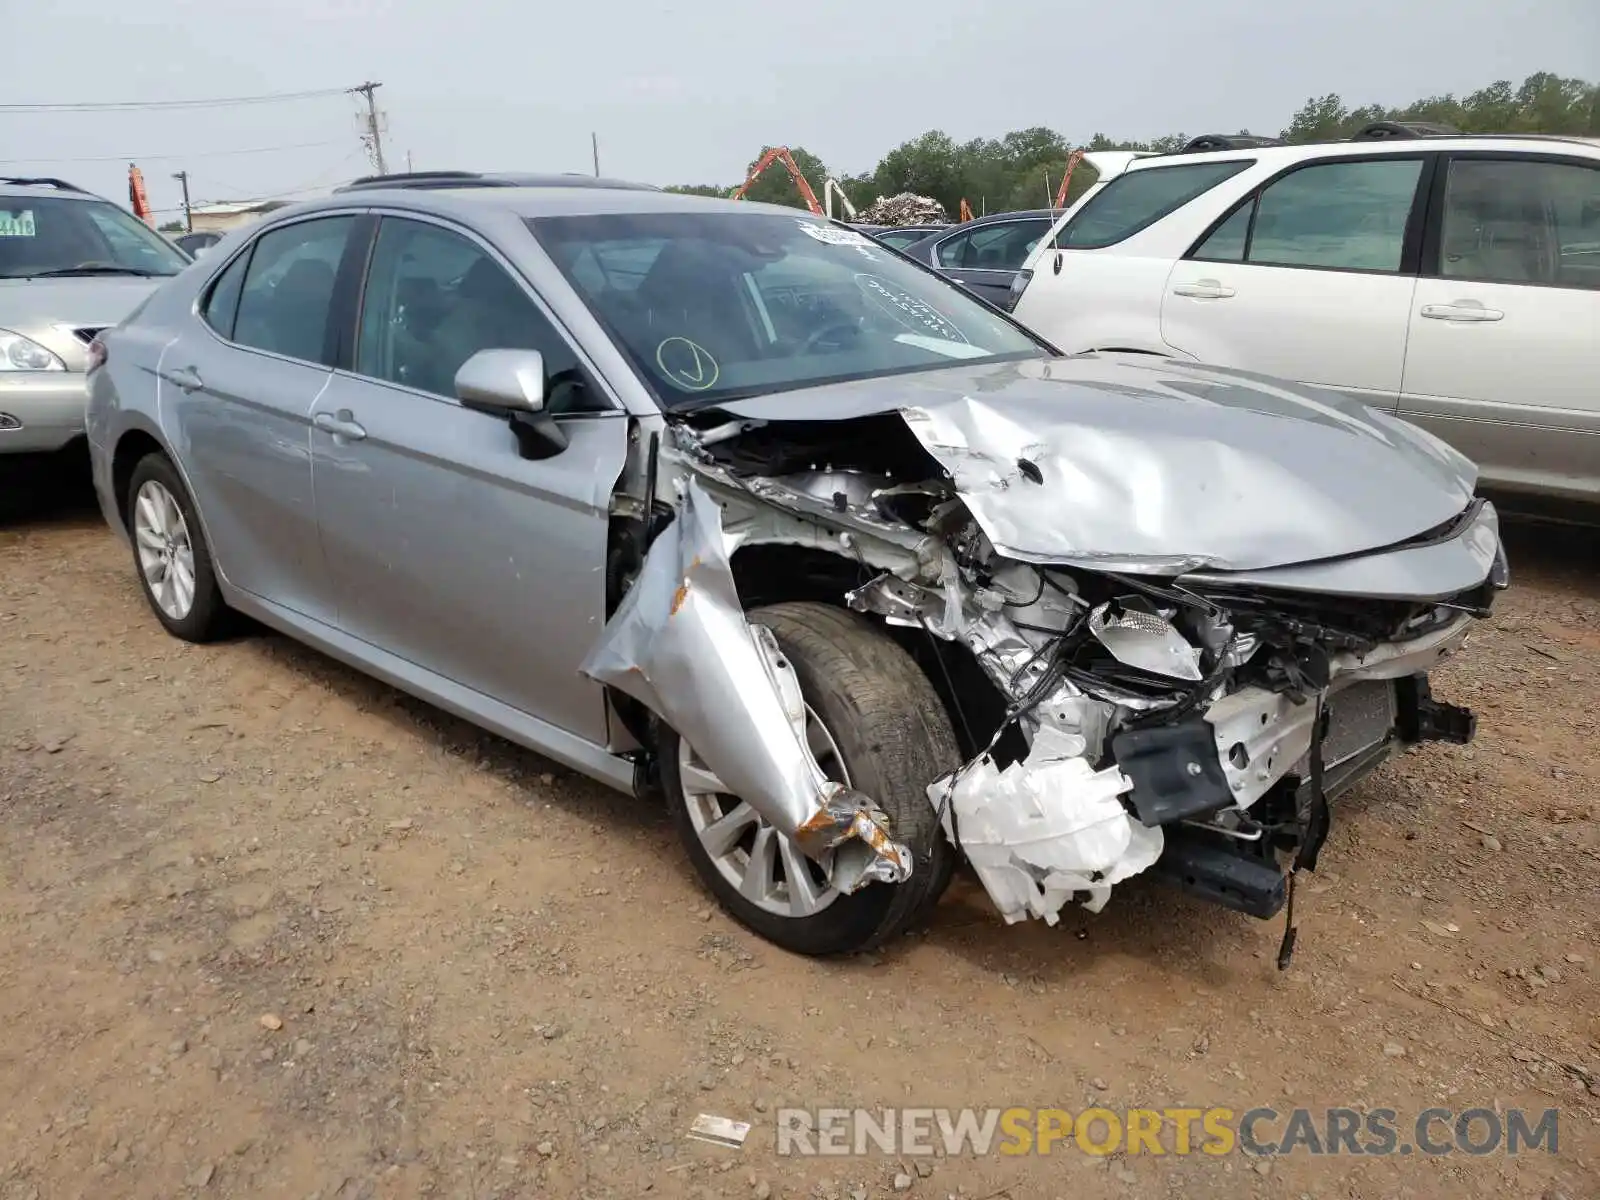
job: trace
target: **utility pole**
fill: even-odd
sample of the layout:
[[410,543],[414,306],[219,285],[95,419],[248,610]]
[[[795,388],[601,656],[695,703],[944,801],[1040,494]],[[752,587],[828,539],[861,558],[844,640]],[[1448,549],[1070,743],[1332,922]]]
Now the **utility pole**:
[[180,182],[182,189],[184,219],[186,232],[193,232],[191,209],[187,170],[174,173],[172,177]]
[[597,134],[592,132],[591,137],[593,160],[593,168],[595,177],[599,178],[600,172],[598,150]]
[[351,93],[357,93],[364,97],[367,106],[366,121],[367,133],[364,139],[378,174],[388,174],[382,147],[379,113],[376,107],[374,92],[382,83],[368,81],[351,89]]

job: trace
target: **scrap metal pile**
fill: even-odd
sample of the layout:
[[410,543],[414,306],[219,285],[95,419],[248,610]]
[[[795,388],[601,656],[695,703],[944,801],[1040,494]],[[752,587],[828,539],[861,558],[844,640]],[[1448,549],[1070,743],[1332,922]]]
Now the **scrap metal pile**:
[[888,197],[881,197],[872,204],[857,213],[856,220],[865,224],[895,227],[950,223],[948,215],[939,202],[933,198],[909,193],[903,193]]

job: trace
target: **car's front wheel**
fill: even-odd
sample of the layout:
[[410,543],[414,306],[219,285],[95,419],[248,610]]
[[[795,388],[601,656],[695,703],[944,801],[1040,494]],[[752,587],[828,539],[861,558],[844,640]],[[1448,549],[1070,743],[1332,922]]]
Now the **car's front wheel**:
[[227,631],[230,615],[218,585],[212,559],[190,499],[175,467],[162,453],[151,453],[138,462],[131,475],[126,499],[128,528],[142,591],[158,619],[170,634],[193,643],[215,640]]
[[870,950],[924,917],[948,885],[956,859],[925,792],[927,784],[959,763],[958,743],[936,692],[909,655],[862,616],[819,603],[784,603],[752,611],[748,619],[769,628],[795,671],[806,704],[808,746],[825,775],[870,796],[889,819],[891,835],[910,849],[915,860],[911,877],[898,885],[872,884],[848,896],[830,887],[819,868],[744,801],[728,794],[694,749],[668,729],[660,740],[662,778],[671,812],[692,864],[723,907],[758,934],[787,949],[812,956]]

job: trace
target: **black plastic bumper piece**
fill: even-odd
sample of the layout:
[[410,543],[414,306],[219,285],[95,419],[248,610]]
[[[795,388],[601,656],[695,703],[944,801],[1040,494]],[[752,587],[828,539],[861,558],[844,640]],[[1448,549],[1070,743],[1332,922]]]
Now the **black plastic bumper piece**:
[[1403,740],[1411,743],[1434,740],[1466,745],[1474,739],[1477,726],[1477,716],[1469,708],[1436,701],[1432,697],[1428,677],[1423,673],[1397,681],[1398,723]]
[[1186,893],[1229,909],[1262,919],[1270,919],[1282,910],[1286,899],[1286,876],[1273,862],[1238,853],[1231,841],[1213,835],[1168,829],[1163,854],[1151,870],[1155,878]]
[[1112,739],[1111,752],[1119,768],[1133,783],[1130,799],[1140,821],[1148,827],[1162,826],[1214,812],[1232,803],[1232,795],[1218,756],[1214,728],[1200,717],[1172,725],[1122,731]]

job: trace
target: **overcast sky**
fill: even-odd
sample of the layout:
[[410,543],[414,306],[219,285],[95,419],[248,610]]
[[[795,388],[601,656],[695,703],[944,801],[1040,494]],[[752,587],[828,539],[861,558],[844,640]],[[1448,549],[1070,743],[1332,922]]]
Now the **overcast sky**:
[[[1308,97],[1336,91],[1349,103],[1398,103],[1543,71],[1600,80],[1600,0],[1334,0],[1308,8],[1281,0],[1122,0],[1112,2],[808,0],[763,4],[759,0],[439,1],[401,0],[171,0],[60,0],[22,10],[3,0],[12,15],[0,45],[0,104],[180,100],[301,91],[380,81],[391,169],[414,168],[590,170],[590,130],[598,132],[603,172],[655,182],[735,183],[763,142],[807,146],[838,173],[867,170],[891,147],[934,127],[962,139],[1046,124],[1078,143],[1097,132],[1134,137],[1249,129],[1275,133]],[[171,210],[179,203],[171,172],[188,169],[195,202],[302,192],[346,180],[368,169],[357,135],[355,98],[335,96],[295,102],[192,110],[0,114],[0,174],[57,174],[124,201],[128,160],[141,165],[154,207]]]

